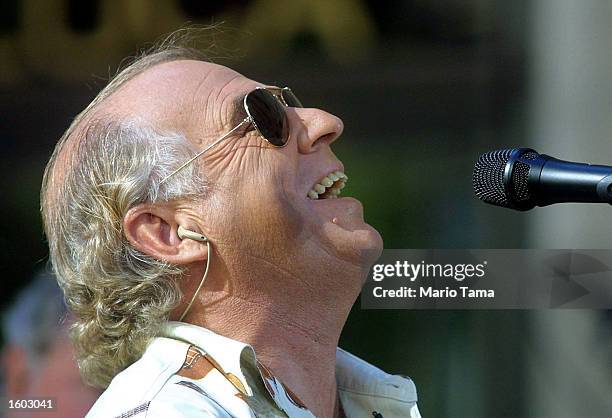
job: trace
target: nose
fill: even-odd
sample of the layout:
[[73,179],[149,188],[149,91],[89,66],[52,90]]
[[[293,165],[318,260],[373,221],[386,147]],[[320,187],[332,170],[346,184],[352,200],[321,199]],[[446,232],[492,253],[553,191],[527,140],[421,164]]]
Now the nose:
[[298,144],[298,149],[300,153],[309,153],[316,152],[319,147],[328,146],[338,138],[342,134],[344,127],[342,120],[338,117],[322,110],[311,108],[296,108],[294,117],[298,120],[290,120],[291,127],[297,127],[295,134]]

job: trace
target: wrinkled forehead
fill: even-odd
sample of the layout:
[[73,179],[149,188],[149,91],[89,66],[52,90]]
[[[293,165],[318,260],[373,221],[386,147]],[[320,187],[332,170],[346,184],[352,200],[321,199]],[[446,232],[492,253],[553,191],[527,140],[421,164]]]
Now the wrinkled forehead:
[[143,72],[130,81],[111,97],[107,105],[120,114],[140,117],[153,123],[156,127],[166,130],[179,130],[192,137],[225,129],[234,122],[241,111],[241,105],[244,95],[261,84],[247,78],[235,71],[226,67],[208,62],[189,60],[182,60],[159,64]]

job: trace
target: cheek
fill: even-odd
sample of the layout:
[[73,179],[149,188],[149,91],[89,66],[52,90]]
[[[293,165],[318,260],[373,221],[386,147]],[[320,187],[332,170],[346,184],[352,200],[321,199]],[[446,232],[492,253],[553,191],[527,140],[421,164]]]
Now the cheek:
[[244,202],[243,213],[248,215],[251,225],[257,234],[261,234],[264,239],[269,241],[269,237],[276,242],[281,239],[286,241],[292,240],[301,235],[304,222],[300,213],[295,206],[295,197],[291,190],[288,189],[286,185],[280,182],[276,184],[265,184],[255,188],[248,194],[249,198]]
[[222,197],[218,200],[224,200],[227,204],[219,205],[222,212],[223,224],[227,225],[224,240],[231,240],[236,247],[249,247],[250,253],[257,251],[255,247],[265,250],[268,254],[276,248],[286,253],[291,250],[287,246],[296,247],[298,238],[302,237],[305,226],[304,213],[297,195],[299,174],[297,170],[296,152],[288,147],[282,150],[253,148],[248,138],[243,138],[242,146],[234,149],[235,153],[228,161],[224,171],[225,177],[220,180],[224,183]]
[[230,241],[234,247],[243,248],[251,254],[260,252],[267,257],[275,253],[287,255],[298,243],[299,238],[303,235],[304,225],[303,215],[295,203],[296,196],[292,190],[292,179],[285,179],[275,175],[270,175],[259,172],[262,176],[242,178],[240,184],[235,183],[232,187],[225,188],[221,194],[217,206],[219,225],[226,225],[218,232],[224,241]]

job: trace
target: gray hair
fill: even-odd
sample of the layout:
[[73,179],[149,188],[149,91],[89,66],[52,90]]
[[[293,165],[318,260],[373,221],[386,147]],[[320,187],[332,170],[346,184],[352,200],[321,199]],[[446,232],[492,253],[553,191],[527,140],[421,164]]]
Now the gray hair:
[[59,141],[45,171],[41,193],[41,208],[46,235],[49,242],[50,258],[68,306],[76,318],[71,334],[82,376],[90,384],[105,388],[115,375],[139,358],[149,342],[156,334],[182,296],[176,282],[183,272],[180,267],[155,259],[134,249],[123,234],[123,219],[129,209],[140,203],[153,203],[178,199],[196,199],[204,194],[206,187],[194,163],[161,185],[160,181],[196,152],[182,133],[158,131],[154,126],[140,119],[119,119],[111,115],[95,116],[96,106],[135,76],[159,63],[183,59],[203,59],[200,54],[188,48],[177,46],[174,39],[136,60],[115,77],[74,121]]

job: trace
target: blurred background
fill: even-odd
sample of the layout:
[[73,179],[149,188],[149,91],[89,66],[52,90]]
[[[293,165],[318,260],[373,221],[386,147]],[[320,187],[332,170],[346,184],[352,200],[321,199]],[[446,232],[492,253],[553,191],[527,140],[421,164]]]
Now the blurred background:
[[[75,388],[83,405],[74,405],[75,417],[97,394],[79,387],[67,350],[61,301],[46,275],[47,251],[40,220],[38,195],[43,170],[55,143],[75,115],[87,105],[125,58],[185,24],[218,25],[210,33],[211,59],[265,83],[290,86],[307,106],[324,108],[345,120],[345,135],[334,147],[351,179],[347,192],[363,200],[367,220],[381,232],[388,248],[612,248],[612,209],[603,205],[564,205],[520,213],[485,205],[473,198],[470,173],[479,154],[493,149],[524,146],[564,159],[612,165],[612,2],[605,0],[408,0],[388,2],[369,0],[242,0],[220,1],[186,0],[3,0],[0,4],[0,186],[4,203],[0,206],[0,260],[2,279],[4,394],[8,396],[60,396],[58,386]],[[340,345],[388,371],[412,376],[418,386],[420,411],[426,417],[612,417],[612,312],[571,310],[541,311],[408,311],[362,310],[355,304]],[[67,409],[57,416],[69,417]]]

